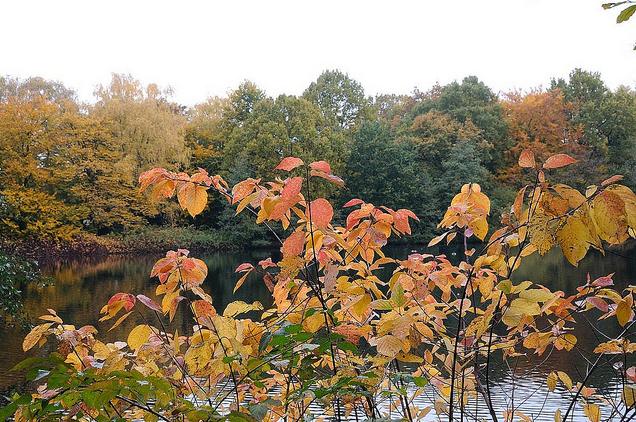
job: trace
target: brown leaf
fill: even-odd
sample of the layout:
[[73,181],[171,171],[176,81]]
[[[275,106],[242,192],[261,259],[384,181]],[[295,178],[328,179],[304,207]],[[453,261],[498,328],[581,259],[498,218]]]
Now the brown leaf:
[[525,149],[521,154],[519,157],[518,163],[520,167],[527,168],[533,168],[536,166],[534,154],[531,150],[527,149]]
[[547,159],[543,166],[544,169],[553,169],[562,167],[567,166],[578,161],[566,154],[555,154]]

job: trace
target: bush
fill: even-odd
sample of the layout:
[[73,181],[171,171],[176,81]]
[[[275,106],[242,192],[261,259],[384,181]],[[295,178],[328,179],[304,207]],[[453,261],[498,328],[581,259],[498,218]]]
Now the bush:
[[[564,153],[550,157],[539,167],[531,151],[523,151],[518,163],[534,180],[519,191],[501,227],[491,231],[487,220],[492,205],[478,184],[468,183],[454,196],[439,226],[446,231],[428,244],[457,241],[464,249],[460,264],[445,257],[413,253],[404,260],[389,258],[382,250],[390,237],[409,235],[415,214],[408,210],[375,206],[355,198],[343,206],[349,210],[344,227],[333,223],[334,210],[327,199],[312,197],[317,182],[342,183],[325,161],[313,162],[301,172],[302,159],[285,157],[276,169],[293,174],[267,183],[248,178],[230,189],[219,176],[210,177],[202,170],[190,176],[157,168],[141,175],[142,190],[150,187],[157,198],[176,195],[182,208],[194,216],[203,210],[210,187],[222,194],[241,212],[253,212],[258,224],[280,224],[287,234],[280,238],[282,259],[239,264],[235,291],[258,276],[272,293],[272,306],[264,311],[261,303],[232,302],[220,313],[213,307],[213,299],[200,287],[207,275],[207,265],[183,249],[171,251],[155,264],[150,275],[160,280],[156,292],[160,303],[147,296],[118,291],[100,311],[102,322],[116,318],[113,327],[134,321],[125,342],[101,342],[93,326],[77,327],[66,325],[52,309],[23,341],[25,351],[54,339],[58,350],[45,358],[30,358],[18,366],[40,383],[36,394],[16,395],[0,416],[14,415],[16,419],[58,420],[61,414],[97,419],[272,421],[310,419],[318,406],[321,414],[334,418],[422,420],[430,412],[445,420],[474,416],[472,404],[493,420],[532,419],[512,403],[528,399],[528,392],[499,408],[492,401],[493,360],[506,361],[499,369],[514,383],[519,362],[537,367],[535,357],[562,351],[572,358],[582,355],[589,364],[585,373],[575,376],[562,370],[557,361],[547,375],[544,389],[533,393],[565,397],[567,405],[553,415],[556,421],[566,421],[579,405],[590,420],[598,422],[602,417],[629,419],[636,403],[636,367],[627,365],[636,346],[630,341],[634,324],[634,285],[622,291],[614,290],[612,275],[582,280],[575,294],[567,296],[528,281],[515,284],[510,279],[524,257],[560,247],[566,259],[576,266],[590,249],[620,244],[636,236],[636,195],[615,176],[583,192],[546,180],[553,171],[575,162]],[[623,385],[618,396],[589,386],[590,374],[604,367],[617,371]],[[592,350],[580,350],[574,328],[599,331],[597,319],[609,320]],[[194,324],[183,332],[169,326],[178,312],[187,312]],[[477,248],[468,248],[472,238],[485,242]],[[425,393],[432,396],[428,404],[417,399]],[[508,393],[513,399],[521,392],[512,388]],[[380,279],[387,269],[393,270],[387,279]]]

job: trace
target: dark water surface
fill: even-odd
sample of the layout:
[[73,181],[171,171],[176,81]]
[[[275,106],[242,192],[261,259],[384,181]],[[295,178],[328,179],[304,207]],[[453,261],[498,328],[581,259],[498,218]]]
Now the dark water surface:
[[[106,332],[112,321],[98,323],[99,310],[115,292],[143,293],[153,298],[156,281],[149,278],[151,266],[161,255],[154,256],[116,257],[74,262],[60,262],[45,271],[55,279],[55,285],[38,288],[31,286],[24,289],[25,308],[33,319],[46,312],[47,308],[55,309],[65,322],[80,326],[88,324],[95,325],[107,341],[122,337],[135,325],[143,322],[131,316],[119,328],[110,333]],[[584,283],[588,272],[592,278],[614,273],[616,284],[620,287],[636,283],[636,252],[607,253],[605,257],[593,252],[581,262],[578,268],[568,264],[557,249],[543,257],[533,256],[526,259],[514,277],[515,281],[530,280],[543,284],[553,290],[562,290],[567,293],[575,291],[576,287]],[[271,251],[256,250],[237,252],[216,252],[200,256],[210,269],[204,287],[213,296],[217,310],[222,310],[227,303],[236,300],[252,301],[259,300],[265,305],[270,303],[269,293],[262,282],[250,278],[234,296],[232,292],[237,278],[234,270],[241,262],[256,262],[269,256]],[[518,373],[524,374],[513,383],[508,379],[503,367],[495,368],[491,377],[497,383],[493,391],[496,402],[503,406],[514,387],[520,402],[536,390],[544,388],[546,375],[555,367],[570,374],[585,373],[585,362],[570,355],[556,353],[551,355],[544,364],[537,369],[524,373],[522,364]],[[0,391],[5,391],[23,380],[20,375],[8,370],[25,357],[20,346],[25,333],[13,328],[0,327],[1,342],[0,365]],[[541,409],[564,408],[569,396],[564,391],[561,404],[558,399],[543,403],[544,394],[536,394],[521,407],[529,414],[538,414]],[[591,386],[610,391],[620,386],[620,380],[611,369],[599,369],[591,379]],[[592,329],[576,331],[579,346],[585,349],[598,342]],[[392,247],[387,251],[389,256],[404,258],[414,247]],[[608,336],[618,334],[615,318],[600,327]],[[183,334],[189,324],[178,314],[173,325]],[[553,420],[550,412],[544,411],[540,420]],[[46,353],[47,349],[33,352]]]

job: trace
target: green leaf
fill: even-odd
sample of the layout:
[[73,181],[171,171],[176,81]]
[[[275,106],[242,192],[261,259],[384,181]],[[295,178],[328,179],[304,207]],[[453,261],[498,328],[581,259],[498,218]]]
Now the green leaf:
[[624,9],[623,9],[617,17],[617,23],[621,23],[630,19],[632,15],[636,12],[636,5],[632,5],[628,7]]
[[413,381],[417,387],[425,387],[428,383],[428,379],[420,376],[418,377],[413,377]]

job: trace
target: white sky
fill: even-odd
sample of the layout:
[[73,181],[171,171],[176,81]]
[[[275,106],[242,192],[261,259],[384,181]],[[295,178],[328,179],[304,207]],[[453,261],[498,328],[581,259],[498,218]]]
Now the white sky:
[[36,76],[59,80],[78,91],[81,99],[91,100],[95,84],[109,82],[111,72],[130,73],[145,83],[153,82],[174,87],[176,100],[189,106],[211,95],[224,95],[245,79],[252,80],[271,95],[298,94],[326,68],[339,68],[362,83],[367,93],[409,93],[416,86],[427,90],[434,82],[446,83],[473,73],[497,91],[548,85],[551,76],[566,76],[574,66],[601,72],[606,82],[613,88],[621,84],[636,86],[636,52],[632,51],[636,36],[636,19],[619,25],[615,21],[618,10],[604,11],[601,7],[602,0],[382,0],[231,0],[221,1],[61,0],[57,1],[3,0],[0,9],[0,74],[23,77]]

